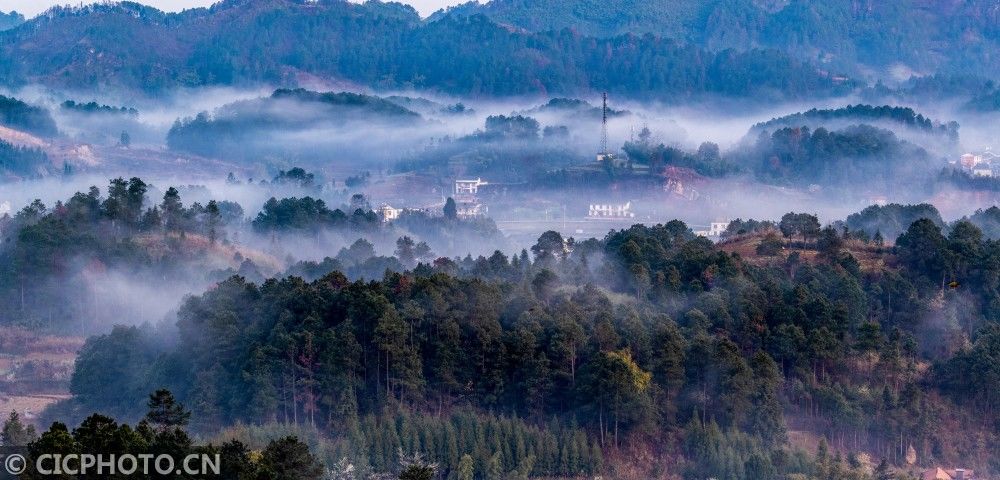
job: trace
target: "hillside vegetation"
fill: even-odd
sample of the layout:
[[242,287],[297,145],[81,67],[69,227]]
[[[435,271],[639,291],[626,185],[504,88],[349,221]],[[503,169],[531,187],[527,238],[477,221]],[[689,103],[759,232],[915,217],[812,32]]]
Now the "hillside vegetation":
[[712,50],[732,48],[739,50],[761,47],[778,48],[794,56],[852,70],[860,65],[885,69],[898,63],[924,73],[949,70],[989,74],[998,70],[1000,60],[990,53],[1000,47],[1000,10],[989,0],[946,3],[909,0],[891,2],[839,0],[816,2],[805,0],[610,0],[494,0],[482,4],[471,2],[448,10],[453,15],[484,14],[495,21],[535,31],[571,29],[583,35],[607,37],[628,33],[649,33],[674,39]]
[[[995,419],[990,392],[1000,387],[981,374],[992,367],[976,360],[1000,339],[992,326],[997,310],[991,299],[995,273],[983,259],[997,254],[998,246],[967,221],[944,229],[923,218],[912,223],[890,249],[856,231],[821,228],[813,215],[789,213],[767,235],[776,236],[777,251],[757,247],[754,257],[772,257],[772,262],[749,261],[692,234],[682,222],[614,231],[601,240],[567,241],[554,231],[542,235],[528,253],[453,260],[443,257],[407,272],[388,272],[378,281],[352,281],[335,270],[309,281],[293,276],[255,283],[237,275],[184,302],[176,317],[181,341],[167,347],[156,341],[158,331],[123,327],[88,340],[80,355],[72,384],[74,398],[53,412],[105,411],[124,419],[137,419],[145,392],[166,385],[193,410],[193,428],[209,432],[237,423],[274,422],[327,432],[340,455],[379,472],[395,469],[392,452],[401,447],[428,453],[446,475],[456,475],[465,453],[478,471],[527,472],[524,477],[618,471],[631,453],[651,449],[644,463],[632,466],[648,473],[672,465],[692,480],[708,473],[717,478],[751,479],[800,474],[822,479],[869,478],[865,465],[829,457],[825,441],[815,457],[788,443],[790,425],[827,439],[840,451],[865,452],[902,467],[911,444],[921,465],[962,462],[980,469],[994,468],[991,453],[998,440],[986,426]],[[506,426],[482,443],[464,439],[460,451],[423,437],[497,421]],[[941,424],[976,433],[958,438],[930,426]],[[507,412],[520,420],[506,425],[488,412]],[[580,443],[567,428],[583,428],[590,440]]]
[[837,88],[832,79],[814,67],[775,50],[751,50],[714,53],[657,36],[624,35],[611,38],[592,38],[568,31],[533,33],[504,27],[481,16],[448,18],[422,23],[413,9],[396,4],[366,3],[249,0],[223,2],[209,9],[197,9],[173,15],[130,3],[56,9],[29,21],[30,27],[0,33],[0,80],[13,84],[36,82],[52,86],[79,88],[109,86],[155,91],[177,86],[270,84],[295,85],[302,74],[383,89],[420,88],[467,96],[495,96],[583,93],[602,90],[671,100],[708,94],[782,98],[828,94]]

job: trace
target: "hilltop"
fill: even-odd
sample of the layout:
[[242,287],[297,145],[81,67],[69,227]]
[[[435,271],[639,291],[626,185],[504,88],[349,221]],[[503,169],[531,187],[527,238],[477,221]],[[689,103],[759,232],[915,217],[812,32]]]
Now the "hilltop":
[[448,15],[485,15],[497,22],[535,31],[570,29],[582,35],[606,37],[628,33],[664,36],[714,51],[731,48],[739,50],[762,47],[777,48],[800,58],[819,59],[822,64],[859,71],[871,68],[880,76],[889,76],[892,70],[899,72],[929,73],[949,69],[986,74],[1000,69],[1000,57],[988,54],[998,48],[1000,12],[994,1],[980,0],[961,2],[934,2],[923,0],[906,0],[891,2],[836,0],[817,2],[802,0],[610,0],[495,0],[482,4],[470,2],[437,14],[438,18]]
[[[785,241],[776,254],[764,253],[760,246],[767,241],[770,235],[781,235],[776,229],[741,235],[720,242],[718,246],[720,250],[730,253],[736,253],[747,263],[757,266],[786,266],[793,256],[796,261],[815,265],[823,261],[818,250],[814,246],[805,245],[800,242]],[[896,259],[889,248],[855,240],[844,241],[844,251],[857,260],[860,270],[867,273],[878,272],[896,265]]]
[[10,13],[5,13],[0,10],[0,31],[7,30],[18,26],[25,21],[24,16],[15,11],[11,11]]
[[707,95],[739,96],[764,100],[829,95],[841,90],[843,80],[816,66],[773,49],[714,52],[658,36],[622,35],[610,38],[594,38],[571,32],[530,32],[495,23],[483,16],[447,16],[431,22],[422,21],[412,8],[377,1],[358,4],[343,1],[265,0],[236,0],[174,14],[128,2],[76,7],[59,7],[25,23],[23,27],[0,33],[0,81],[13,85],[37,83],[53,87],[92,88],[120,88],[156,93],[175,87],[218,85],[269,85],[296,86],[305,78],[380,90],[419,89],[464,96],[569,95],[600,91],[676,101]]

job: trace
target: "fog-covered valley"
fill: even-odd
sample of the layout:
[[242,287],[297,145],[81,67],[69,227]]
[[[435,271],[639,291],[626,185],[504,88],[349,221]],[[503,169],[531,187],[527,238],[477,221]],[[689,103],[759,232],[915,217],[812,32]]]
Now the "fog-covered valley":
[[[705,32],[743,32],[708,38],[638,15],[649,6],[569,0],[564,19],[506,0],[464,5],[420,19],[406,4],[373,2],[226,0],[212,7],[169,14],[131,2],[55,8],[34,19],[0,15],[0,413],[6,416],[0,446],[26,446],[29,461],[53,448],[114,449],[116,453],[222,451],[226,479],[655,479],[906,480],[940,472],[969,480],[1000,476],[997,353],[1000,345],[1000,133],[1000,92],[986,67],[948,74],[995,44],[989,7],[975,2],[930,17],[931,6],[913,6],[942,29],[932,42],[911,42],[934,56],[892,63],[877,34],[902,39],[908,28],[872,32],[870,23],[909,17],[908,8],[852,2],[672,2],[688,23],[712,19]],[[825,49],[813,45],[832,30],[780,49],[753,36],[833,20],[850,23],[858,38]],[[539,25],[579,25],[581,29],[539,30]],[[947,42],[955,44],[953,60],[940,57]]]
[[[37,200],[54,214],[75,194],[96,185],[98,202],[109,196],[108,179],[140,177],[144,192],[138,212],[161,208],[166,189],[174,186],[194,225],[202,222],[208,202],[225,205],[221,249],[200,247],[161,289],[155,306],[132,306],[133,299],[150,298],[121,288],[129,284],[152,292],[165,277],[132,271],[129,263],[107,272],[108,288],[89,293],[97,304],[114,305],[81,328],[89,333],[116,323],[157,323],[170,315],[185,295],[197,293],[231,272],[262,279],[285,273],[299,262],[323,262],[362,238],[371,244],[371,257],[392,258],[402,235],[427,244],[424,259],[488,256],[495,250],[516,256],[549,229],[579,239],[604,237],[609,231],[636,223],[654,225],[677,219],[706,232],[737,219],[777,220],[790,211],[808,211],[825,224],[840,221],[870,205],[932,203],[949,222],[994,205],[996,187],[958,162],[964,152],[988,152],[996,137],[987,125],[996,114],[968,113],[956,101],[904,102],[888,97],[885,106],[860,103],[860,95],[767,105],[735,98],[676,105],[611,97],[605,112],[600,94],[582,98],[462,98],[423,92],[324,92],[266,87],[181,89],[157,94],[74,92],[31,85],[7,91],[10,113],[1,137],[16,148],[42,153],[30,166],[8,160],[0,207],[10,219]],[[314,210],[307,219],[282,218],[274,229],[259,228],[256,221],[269,199],[308,199],[350,218],[364,213],[369,227],[335,227]],[[469,225],[458,230],[418,219],[441,219],[448,200],[457,201],[454,216]],[[406,264],[381,262],[352,270],[361,277],[378,278],[384,268],[406,268]],[[71,271],[86,274],[90,259],[69,261]],[[835,134],[826,144],[809,147],[821,131]],[[608,157],[597,160],[606,128]],[[82,278],[62,272],[67,282],[80,282]],[[206,236],[202,224],[189,233]],[[156,248],[188,250],[184,244]]]

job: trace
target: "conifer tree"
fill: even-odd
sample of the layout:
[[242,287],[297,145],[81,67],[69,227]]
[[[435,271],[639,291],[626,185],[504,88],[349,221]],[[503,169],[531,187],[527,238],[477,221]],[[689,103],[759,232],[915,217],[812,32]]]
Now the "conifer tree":
[[468,454],[463,454],[457,468],[457,476],[458,480],[474,480],[475,470],[475,466],[472,457]]
[[160,430],[164,430],[182,427],[187,424],[191,416],[191,412],[186,410],[182,404],[178,403],[171,392],[166,389],[159,389],[149,396],[148,407],[148,412],[144,419]]
[[37,436],[34,426],[29,424],[25,425],[21,420],[20,416],[17,411],[12,410],[3,425],[2,431],[0,431],[0,446],[25,446],[34,441]]

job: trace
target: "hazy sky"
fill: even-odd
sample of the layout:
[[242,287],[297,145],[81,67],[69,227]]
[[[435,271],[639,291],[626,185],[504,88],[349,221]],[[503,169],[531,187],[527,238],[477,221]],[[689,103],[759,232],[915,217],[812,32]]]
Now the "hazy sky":
[[[0,11],[5,11],[15,10],[29,17],[35,16],[51,6],[59,4],[80,4],[79,0],[70,2],[66,0],[0,0]],[[209,5],[219,0],[138,0],[139,3],[147,4],[166,11],[178,11],[189,8]],[[464,2],[466,0],[398,0],[414,6],[424,17],[443,7]],[[94,3],[96,0],[87,0],[82,3]]]

